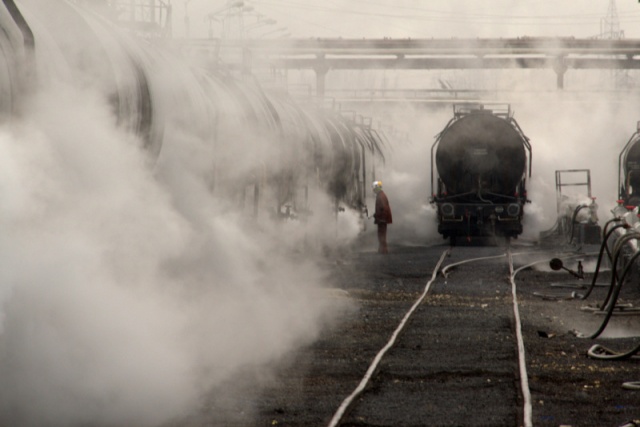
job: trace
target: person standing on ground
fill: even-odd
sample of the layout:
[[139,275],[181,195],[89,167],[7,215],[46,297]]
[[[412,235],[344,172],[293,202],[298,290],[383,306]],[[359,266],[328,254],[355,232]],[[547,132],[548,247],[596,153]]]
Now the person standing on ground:
[[387,239],[386,235],[387,231],[387,225],[392,223],[392,214],[388,199],[382,188],[382,181],[374,181],[372,187],[373,187],[373,191],[376,195],[374,219],[374,224],[377,224],[378,228],[378,238],[379,244],[378,253],[384,254],[388,254]]

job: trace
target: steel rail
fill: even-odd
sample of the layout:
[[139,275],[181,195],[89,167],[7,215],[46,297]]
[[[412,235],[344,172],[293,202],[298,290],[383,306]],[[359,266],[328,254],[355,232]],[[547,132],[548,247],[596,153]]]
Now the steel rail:
[[[512,288],[512,296],[514,308],[514,315],[516,319],[516,333],[518,342],[519,364],[521,379],[521,386],[523,394],[524,404],[524,427],[533,427],[532,416],[532,410],[531,395],[528,380],[528,376],[526,366],[526,355],[522,333],[521,319],[519,311],[517,296],[517,288],[515,280],[517,274],[521,271],[529,268],[535,265],[548,261],[544,260],[533,262],[513,270],[513,264],[512,257],[520,254],[513,254],[509,253],[510,272],[510,281]],[[569,255],[561,258],[565,259],[597,255],[597,253],[588,253],[584,254]]]
[[423,292],[406,314],[396,329],[387,343],[378,353],[359,384],[356,388],[342,403],[335,413],[328,426],[333,427],[337,426],[347,410],[357,396],[362,393],[378,366],[380,362],[388,350],[392,348],[398,336],[406,324],[413,313],[422,302],[428,293],[440,270],[440,267],[446,257],[450,253],[450,249],[446,249],[441,256],[433,271],[431,278],[427,283]]
[[532,416],[532,402],[530,389],[528,380],[528,376],[526,364],[526,354],[524,344],[524,340],[522,332],[522,324],[519,309],[515,279],[516,273],[521,270],[514,270],[513,263],[513,255],[509,247],[507,254],[508,256],[510,274],[509,278],[512,292],[512,299],[516,333],[518,353],[518,357],[521,389],[523,397],[523,422],[525,427],[533,427]]
[[509,270],[509,276],[512,292],[512,298],[518,353],[518,357],[521,389],[523,397],[523,426],[528,427],[533,427],[532,416],[532,407],[531,394],[529,386],[523,335],[522,332],[522,324],[518,304],[515,281],[515,276],[520,269],[514,271],[513,260],[513,256],[527,254],[523,253],[513,254],[509,247],[506,253],[494,256],[482,257],[469,259],[448,265],[442,269],[443,274],[446,278],[446,272],[453,267],[470,262],[507,257]]

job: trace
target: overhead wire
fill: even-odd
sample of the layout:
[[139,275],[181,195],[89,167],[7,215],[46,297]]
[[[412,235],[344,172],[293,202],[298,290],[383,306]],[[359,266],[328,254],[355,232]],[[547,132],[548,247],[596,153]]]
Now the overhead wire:
[[[328,0],[323,3],[312,3],[307,0],[251,0],[252,5],[261,6],[269,16],[276,14],[290,21],[286,23],[295,32],[295,25],[304,25],[306,31],[310,26],[341,37],[345,32],[344,19],[326,19],[338,15],[342,18],[363,18],[358,22],[367,22],[367,32],[376,31],[381,34],[375,37],[386,36],[385,31],[391,32],[394,37],[403,34],[415,37],[432,37],[437,29],[429,24],[480,26],[486,26],[494,29],[502,27],[516,28],[584,26],[590,24],[594,27],[598,26],[605,13],[584,12],[567,14],[534,14],[485,12],[483,8],[476,11],[467,7],[463,9],[444,9],[431,6],[417,6],[387,3],[382,0],[373,1],[363,0],[351,0],[347,3],[334,0]],[[620,14],[619,22],[631,25],[640,21],[640,10]],[[300,17],[299,11],[314,12]],[[359,5],[365,5],[359,9]]]
[[[261,0],[258,4],[271,9],[270,13],[287,17],[292,22],[305,24],[306,28],[311,27],[327,31],[336,36],[341,36],[345,33],[344,17],[355,19],[361,17],[367,21],[367,32],[370,33],[372,28],[379,33],[373,37],[385,37],[390,33],[396,37],[400,34],[415,37],[432,37],[437,29],[432,24],[445,25],[478,25],[496,28],[500,26],[511,27],[564,27],[568,25],[584,25],[590,23],[596,26],[596,19],[585,19],[581,21],[570,21],[560,18],[556,21],[548,17],[519,17],[480,15],[471,15],[448,12],[435,11],[430,14],[407,13],[403,14],[371,11],[354,10],[337,6],[317,5],[278,0]],[[302,11],[309,11],[314,13],[302,18],[291,9]],[[329,16],[339,14],[342,19],[326,19],[323,14]],[[351,32],[357,31],[357,27],[346,29]]]
[[[378,17],[387,19],[391,18],[415,21],[432,21],[454,23],[473,23],[499,25],[503,23],[510,26],[519,25],[564,25],[593,23],[604,15],[600,13],[586,13],[566,15],[534,15],[477,13],[470,13],[466,11],[455,10],[445,11],[436,9],[396,5],[389,5],[381,3],[358,0],[348,3],[350,4],[359,2],[366,3],[368,10],[358,10],[335,5],[327,8],[326,3],[322,5],[315,4],[311,5],[306,2],[300,2],[293,0],[256,0],[261,4],[283,7],[334,13],[338,12],[343,15],[364,16]],[[394,12],[401,10],[411,11],[412,13],[399,13],[379,12],[371,10],[371,5],[392,8]],[[417,11],[423,14],[413,13]]]
[[[260,4],[267,5],[280,11],[278,13],[290,17],[295,22],[302,22],[311,26],[324,29],[336,34],[336,36],[341,36],[344,32],[343,25],[334,20],[335,27],[330,27],[325,24],[321,24],[317,19],[314,21],[302,18],[290,12],[291,8],[316,12],[323,12],[327,14],[334,14],[338,13],[342,16],[347,15],[354,15],[355,12],[346,11],[338,8],[333,8],[315,5],[301,4],[290,4],[269,0],[266,1],[260,1]],[[395,23],[385,20],[380,22],[379,28],[396,28],[408,32],[414,30],[403,26],[399,26]],[[381,19],[388,19],[383,15],[378,16],[373,14],[368,15],[373,17]]]

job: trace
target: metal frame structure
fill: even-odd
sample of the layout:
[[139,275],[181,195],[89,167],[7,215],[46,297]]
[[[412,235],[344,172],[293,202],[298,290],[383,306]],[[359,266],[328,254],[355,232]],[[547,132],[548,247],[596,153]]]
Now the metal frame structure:
[[[571,169],[569,170],[556,170],[555,173],[556,197],[557,199],[557,212],[559,215],[561,210],[562,192],[562,187],[587,187],[587,197],[590,198],[592,197],[591,186],[591,178],[589,169]],[[571,182],[567,183],[562,181],[562,175],[573,174],[581,174],[584,173],[585,175],[586,182]]]

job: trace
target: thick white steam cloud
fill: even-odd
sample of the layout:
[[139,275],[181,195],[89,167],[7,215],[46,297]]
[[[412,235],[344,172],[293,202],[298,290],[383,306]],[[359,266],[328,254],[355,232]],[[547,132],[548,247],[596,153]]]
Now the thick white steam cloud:
[[[189,155],[175,160],[184,174],[153,172],[138,140],[118,129],[100,93],[55,84],[35,97],[25,118],[0,129],[0,188],[4,198],[0,204],[1,252],[4,262],[0,274],[0,420],[3,425],[49,426],[90,425],[156,425],[196,412],[205,393],[249,368],[272,363],[297,346],[312,339],[336,305],[318,296],[325,280],[319,268],[306,259],[289,259],[277,230],[251,228],[207,193],[205,183],[190,176]],[[182,139],[185,151],[196,142]]]
[[[0,127],[0,256],[3,261],[0,277],[0,424],[34,426],[113,425],[157,426],[198,412],[205,397],[257,368],[270,365],[298,346],[311,341],[339,306],[318,295],[327,281],[317,264],[291,252],[303,243],[324,246],[349,243],[361,229],[356,213],[348,211],[335,216],[330,199],[322,195],[312,201],[313,214],[306,223],[291,221],[275,223],[262,216],[260,226],[234,210],[234,201],[211,196],[211,157],[225,160],[226,171],[245,172],[265,163],[286,164],[289,159],[274,157],[273,142],[259,134],[220,129],[217,147],[176,125],[166,137],[171,140],[154,169],[136,137],[117,128],[103,91],[53,81],[32,99],[23,118]],[[525,232],[534,237],[555,222],[554,170],[590,168],[602,216],[616,197],[617,154],[635,128],[637,103],[606,99],[577,101],[568,93],[545,96],[531,95],[508,98],[525,133],[531,138],[534,159]],[[393,210],[394,223],[389,230],[389,243],[439,243],[434,212],[429,205],[430,149],[436,135],[452,116],[450,107],[402,107],[371,113],[411,132],[406,144],[394,144],[385,166],[378,165],[374,178],[382,180]],[[471,89],[467,76],[445,71],[438,76],[450,80],[454,88]],[[506,85],[514,91],[525,89],[531,81],[520,74]],[[371,214],[374,201],[369,190],[368,208]],[[179,102],[164,108],[179,111]],[[54,59],[56,50],[44,49]]]

